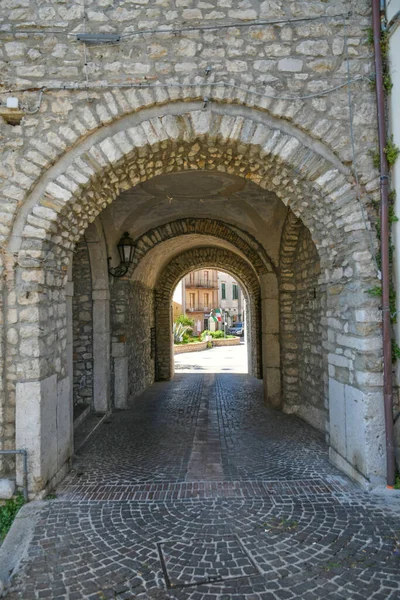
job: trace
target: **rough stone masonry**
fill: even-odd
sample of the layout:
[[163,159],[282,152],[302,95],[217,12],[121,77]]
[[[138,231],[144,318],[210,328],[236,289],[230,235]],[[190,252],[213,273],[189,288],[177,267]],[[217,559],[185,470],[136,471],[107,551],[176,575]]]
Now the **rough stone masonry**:
[[[78,371],[73,359],[75,285],[82,273],[72,262],[72,253],[90,227],[97,233],[88,244],[91,284],[92,353],[93,379],[91,403],[97,413],[123,407],[156,377],[158,358],[172,352],[167,333],[154,342],[154,294],[163,270],[184,251],[201,246],[220,248],[247,262],[258,281],[261,303],[257,333],[267,402],[297,414],[326,432],[332,462],[364,484],[383,482],[385,465],[384,428],[382,401],[382,351],[379,302],[366,292],[378,282],[370,248],[377,245],[371,225],[363,220],[360,201],[369,212],[372,200],[378,199],[378,179],[369,154],[376,146],[375,103],[368,77],[374,72],[368,38],[370,3],[366,0],[341,1],[163,0],[64,2],[5,0],[0,5],[1,128],[0,205],[1,273],[1,447],[27,447],[29,455],[30,490],[33,494],[52,486],[68,471],[73,449],[72,397]],[[254,184],[258,191],[226,191],[224,203],[187,199],[183,204],[143,192],[146,182],[164,174],[177,177],[182,171],[210,172]],[[115,246],[128,221],[131,237],[141,241],[143,252],[135,258],[124,310],[135,304],[142,316],[138,325],[129,313],[123,333],[116,325],[115,286],[108,276],[107,255],[116,260]],[[227,229],[189,231],[168,225],[184,217],[205,222],[210,214]],[[85,44],[75,34],[121,34],[120,42]],[[8,97],[19,98],[21,122],[12,125],[5,104]],[[145,233],[166,225],[169,234],[155,246]],[[3,473],[21,481],[21,465],[3,461]],[[352,155],[349,132],[351,112],[357,162]],[[354,170],[358,171],[360,190],[355,187]]]

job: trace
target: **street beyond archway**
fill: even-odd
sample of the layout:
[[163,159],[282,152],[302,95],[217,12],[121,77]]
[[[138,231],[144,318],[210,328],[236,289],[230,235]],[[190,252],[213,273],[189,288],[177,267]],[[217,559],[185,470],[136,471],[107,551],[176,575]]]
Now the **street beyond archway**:
[[206,351],[185,353],[175,355],[175,373],[231,373],[244,374],[248,372],[246,345],[242,343],[238,346],[215,347]]
[[327,447],[320,433],[298,419],[266,407],[263,403],[262,382],[246,374],[177,374],[172,381],[154,384],[126,411],[115,412],[78,456],[73,470],[58,491],[57,499],[43,504],[31,544],[8,596],[9,600],[47,598],[54,600],[163,599],[192,600],[281,600],[286,599],[397,600],[400,581],[399,508],[390,507],[352,483],[329,463]]

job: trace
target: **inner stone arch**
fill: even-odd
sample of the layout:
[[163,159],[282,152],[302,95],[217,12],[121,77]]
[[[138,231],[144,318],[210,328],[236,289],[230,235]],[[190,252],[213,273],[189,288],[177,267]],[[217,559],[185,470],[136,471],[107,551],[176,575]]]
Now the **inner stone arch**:
[[[261,319],[261,298],[260,281],[252,265],[246,260],[233,251],[214,247],[195,247],[174,257],[163,270],[155,286],[156,332],[156,349],[157,379],[162,380],[168,380],[174,375],[174,369],[171,312],[170,307],[174,290],[178,282],[187,274],[195,269],[212,268],[223,271],[235,276],[245,293],[247,302],[247,312],[246,317],[247,329],[249,373],[256,377],[262,378],[263,374],[260,325]],[[267,392],[270,402],[274,402],[276,395],[280,396],[280,390],[270,388]],[[264,383],[268,387],[268,372],[264,372]]]

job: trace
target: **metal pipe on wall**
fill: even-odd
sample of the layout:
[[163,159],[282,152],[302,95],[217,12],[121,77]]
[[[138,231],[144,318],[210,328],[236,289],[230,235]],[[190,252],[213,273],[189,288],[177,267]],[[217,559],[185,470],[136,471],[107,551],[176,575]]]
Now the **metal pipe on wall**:
[[392,362],[391,333],[390,294],[389,235],[389,176],[387,159],[385,154],[386,140],[385,109],[385,101],[383,79],[383,67],[381,41],[381,5],[380,0],[372,0],[372,18],[375,64],[378,131],[380,166],[380,184],[381,206],[380,210],[381,230],[381,261],[382,283],[382,313],[383,347],[384,393],[384,403],[386,438],[387,476],[387,487],[393,487],[395,482],[395,463],[393,409]]

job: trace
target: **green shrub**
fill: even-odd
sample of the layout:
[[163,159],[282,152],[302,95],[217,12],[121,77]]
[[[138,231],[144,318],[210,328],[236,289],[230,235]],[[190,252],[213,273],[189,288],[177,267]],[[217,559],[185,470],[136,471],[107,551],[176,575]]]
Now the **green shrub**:
[[12,524],[18,512],[25,502],[23,495],[19,493],[16,497],[6,501],[4,505],[0,506],[0,541],[4,539]]
[[192,319],[185,314],[180,314],[174,321],[174,322],[190,328],[193,329],[194,325],[194,319]]
[[400,149],[398,148],[394,142],[393,135],[388,139],[385,149],[384,150],[384,151],[386,155],[388,166],[391,167],[394,165],[400,153]]
[[224,332],[220,330],[216,331],[211,333],[213,339],[217,339],[224,338]]
[[205,330],[201,333],[200,338],[200,340],[203,341],[206,337],[207,336],[212,335],[211,331],[209,330]]

